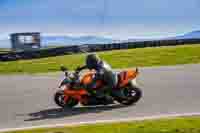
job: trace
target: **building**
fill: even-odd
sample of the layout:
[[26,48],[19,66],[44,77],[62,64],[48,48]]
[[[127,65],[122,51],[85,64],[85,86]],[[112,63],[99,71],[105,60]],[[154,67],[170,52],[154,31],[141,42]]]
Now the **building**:
[[28,32],[26,33],[14,33],[10,35],[10,38],[13,52],[14,51],[30,51],[40,49],[41,47],[40,33],[38,32]]

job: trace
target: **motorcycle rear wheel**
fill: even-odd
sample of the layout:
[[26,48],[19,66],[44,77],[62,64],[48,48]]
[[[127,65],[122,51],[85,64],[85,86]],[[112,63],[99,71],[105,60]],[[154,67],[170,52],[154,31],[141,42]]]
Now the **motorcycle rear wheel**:
[[125,98],[117,97],[114,99],[121,104],[126,105],[131,105],[139,101],[142,96],[142,92],[140,88],[139,87],[131,86],[133,85],[129,85],[126,87],[121,89],[123,94]]
[[71,97],[69,97],[67,101],[64,101],[64,96],[65,98],[64,91],[60,90],[61,91],[57,91],[54,96],[54,100],[57,105],[63,108],[71,108],[75,106],[79,103],[78,100],[75,99]]

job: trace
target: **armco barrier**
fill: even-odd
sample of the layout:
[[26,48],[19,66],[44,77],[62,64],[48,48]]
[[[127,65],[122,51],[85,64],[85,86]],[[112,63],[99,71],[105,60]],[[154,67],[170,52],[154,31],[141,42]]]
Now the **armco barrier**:
[[139,48],[150,47],[169,46],[179,45],[190,44],[200,44],[200,38],[198,39],[188,39],[170,40],[161,40],[147,41],[129,42],[120,43],[104,44],[89,44],[81,45],[67,46],[56,48],[43,49],[34,51],[13,52],[5,53],[1,53],[0,56],[0,61],[12,61],[22,59],[45,58],[43,57],[57,56],[61,55],[78,53],[87,52],[105,51],[110,50],[124,49]]

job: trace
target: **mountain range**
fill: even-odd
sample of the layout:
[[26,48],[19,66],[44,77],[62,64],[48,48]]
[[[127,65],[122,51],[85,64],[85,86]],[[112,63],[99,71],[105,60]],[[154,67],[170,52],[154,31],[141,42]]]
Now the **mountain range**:
[[[143,41],[154,40],[158,40],[171,39],[169,40],[178,39],[200,39],[200,31],[194,31],[192,32],[186,33],[186,34],[174,37],[158,39],[136,39],[138,38],[134,39],[120,40],[115,40],[111,38],[102,37],[96,36],[82,36],[78,37],[68,36],[61,36],[57,35],[53,36],[49,36],[45,35],[41,36],[41,43],[43,47],[52,46],[56,46],[73,45],[90,44],[106,44],[116,42],[128,42]],[[0,48],[9,48],[11,47],[9,39],[1,39],[0,42]]]
[[196,31],[195,31],[187,33],[181,36],[172,37],[172,39],[200,39],[200,30]]

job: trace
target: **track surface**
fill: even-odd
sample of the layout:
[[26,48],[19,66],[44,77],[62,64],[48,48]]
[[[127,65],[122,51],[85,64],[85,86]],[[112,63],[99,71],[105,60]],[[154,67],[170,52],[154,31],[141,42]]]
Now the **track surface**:
[[200,64],[196,65],[187,65],[171,67],[166,67],[144,68],[138,69],[141,71],[138,81],[143,90],[144,96],[136,105],[126,107],[118,105],[99,107],[78,107],[70,111],[65,111],[56,106],[53,101],[53,95],[58,84],[63,77],[63,73],[44,75],[18,75],[0,76],[0,129],[9,128],[17,128],[29,126],[39,126],[49,124],[55,124],[64,123],[68,124],[72,123],[88,121],[105,120],[114,120],[139,117],[145,117],[154,115],[186,113],[200,112]]

